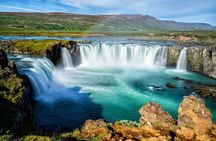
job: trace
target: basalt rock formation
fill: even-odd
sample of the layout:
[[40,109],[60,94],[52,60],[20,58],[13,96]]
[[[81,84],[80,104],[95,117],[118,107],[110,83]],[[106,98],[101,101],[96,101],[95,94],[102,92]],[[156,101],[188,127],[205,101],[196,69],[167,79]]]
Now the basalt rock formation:
[[166,112],[162,108],[159,104],[149,102],[142,107],[139,111],[141,115],[139,123],[130,121],[121,120],[114,123],[108,123],[101,119],[97,120],[87,120],[86,122],[80,130],[76,130],[72,133],[67,133],[67,140],[76,138],[80,140],[90,140],[111,141],[109,140],[118,141],[124,140],[137,141],[144,141],[148,140],[153,141],[169,141],[173,140],[178,141],[184,140],[199,141],[203,140],[204,141],[214,141],[216,138],[216,125],[212,123],[211,114],[209,110],[205,105],[204,101],[200,98],[196,96],[191,95],[184,98],[183,102],[180,105],[178,112],[179,113],[178,118],[176,121]]

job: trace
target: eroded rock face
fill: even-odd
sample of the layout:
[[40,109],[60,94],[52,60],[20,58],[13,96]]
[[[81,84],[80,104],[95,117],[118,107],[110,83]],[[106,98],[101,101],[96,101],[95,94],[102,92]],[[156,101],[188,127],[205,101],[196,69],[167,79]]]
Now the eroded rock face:
[[76,66],[80,64],[81,62],[80,49],[77,43],[78,42],[73,41],[69,41],[68,44],[65,45],[66,47],[69,51],[72,57],[72,59],[74,66]]
[[149,123],[162,122],[169,124],[175,124],[175,122],[171,115],[163,110],[161,106],[162,105],[160,105],[156,103],[149,102],[145,104],[139,111],[140,115],[141,115],[140,119],[140,123],[151,122]]
[[180,50],[183,48],[180,46],[172,46],[168,48],[167,63],[168,66],[176,66],[180,52]]
[[46,50],[46,57],[52,61],[55,65],[58,64],[60,58],[61,52],[61,44],[56,44],[52,46],[51,50],[49,49]]
[[187,51],[187,66],[188,70],[193,71],[204,74],[211,77],[216,78],[216,47],[189,47]]
[[179,128],[181,129],[177,130],[177,134],[181,137],[187,139],[194,139],[195,136],[198,136],[206,134],[208,132],[209,132],[213,125],[212,122],[212,117],[210,112],[208,108],[206,107],[204,102],[203,99],[199,98],[195,96],[191,95],[191,96],[186,97],[180,105],[179,109],[178,110],[178,120],[177,120]]
[[[213,47],[205,46],[189,46],[187,50],[187,70],[197,72],[211,77],[216,78],[216,47],[212,46]],[[171,46],[170,48],[169,46],[168,52],[167,65],[170,66],[176,66],[177,61],[180,53],[180,51],[183,46]]]

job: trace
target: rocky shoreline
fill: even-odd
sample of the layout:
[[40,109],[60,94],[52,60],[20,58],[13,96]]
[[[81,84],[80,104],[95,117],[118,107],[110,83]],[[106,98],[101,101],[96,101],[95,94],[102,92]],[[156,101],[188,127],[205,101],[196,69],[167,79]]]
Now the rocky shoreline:
[[208,108],[207,109],[204,102],[201,98],[191,95],[184,98],[178,109],[178,119],[174,120],[171,115],[164,111],[160,105],[155,103],[149,102],[144,105],[139,111],[140,115],[140,122],[127,121],[125,120],[117,121],[114,123],[106,123],[103,119],[95,120],[87,120],[80,130],[78,129],[70,133],[65,133],[64,136],[67,140],[75,138],[79,140],[117,141],[121,141],[125,140],[130,141],[176,141],[186,140],[213,141],[216,139],[216,125],[212,121],[212,117],[211,113]]

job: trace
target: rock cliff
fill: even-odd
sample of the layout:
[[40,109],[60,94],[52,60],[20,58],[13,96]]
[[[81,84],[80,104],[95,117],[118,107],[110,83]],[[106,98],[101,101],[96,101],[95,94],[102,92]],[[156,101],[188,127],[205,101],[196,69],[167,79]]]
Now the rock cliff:
[[[208,76],[214,78],[216,78],[216,47],[214,46],[189,46],[187,50],[187,70],[197,72]],[[168,50],[168,60],[167,62],[168,66],[176,66],[177,61],[180,53],[180,50],[184,47],[182,46],[170,46]]]
[[6,53],[2,50],[0,50],[0,115],[1,113],[0,120],[0,134],[6,132],[10,131],[14,131],[14,133],[18,133],[29,131],[33,126],[32,110],[31,95],[31,86],[29,81],[27,77],[19,74],[17,72],[16,66],[13,62],[9,61],[8,60]]

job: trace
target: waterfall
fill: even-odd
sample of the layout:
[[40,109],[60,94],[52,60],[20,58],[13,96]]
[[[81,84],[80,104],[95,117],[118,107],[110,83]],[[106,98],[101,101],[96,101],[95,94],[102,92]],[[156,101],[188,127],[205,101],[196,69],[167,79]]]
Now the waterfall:
[[[30,80],[33,87],[34,93],[36,97],[36,98],[41,95],[45,93],[47,93],[46,92],[48,88],[52,77],[52,73],[55,69],[55,67],[51,61],[49,59],[45,58],[40,58],[42,59],[36,58],[25,58],[21,60],[21,62],[22,68],[18,69],[18,71],[22,74],[24,74],[28,76],[29,80]],[[19,66],[19,63],[18,64]],[[25,66],[27,67],[24,67]]]
[[187,68],[187,48],[183,48],[180,53],[177,63],[176,69],[179,70],[186,70]]
[[167,58],[167,47],[158,45],[151,45],[131,44],[119,44],[99,43],[95,43],[93,44],[89,44],[81,45],[80,48],[82,63],[84,65],[108,65],[106,64],[113,65],[135,65],[147,67],[157,66],[160,67],[164,67],[166,66]]
[[67,49],[63,47],[61,49],[61,55],[62,63],[63,67],[68,68],[69,67],[73,67],[73,64],[71,55]]

